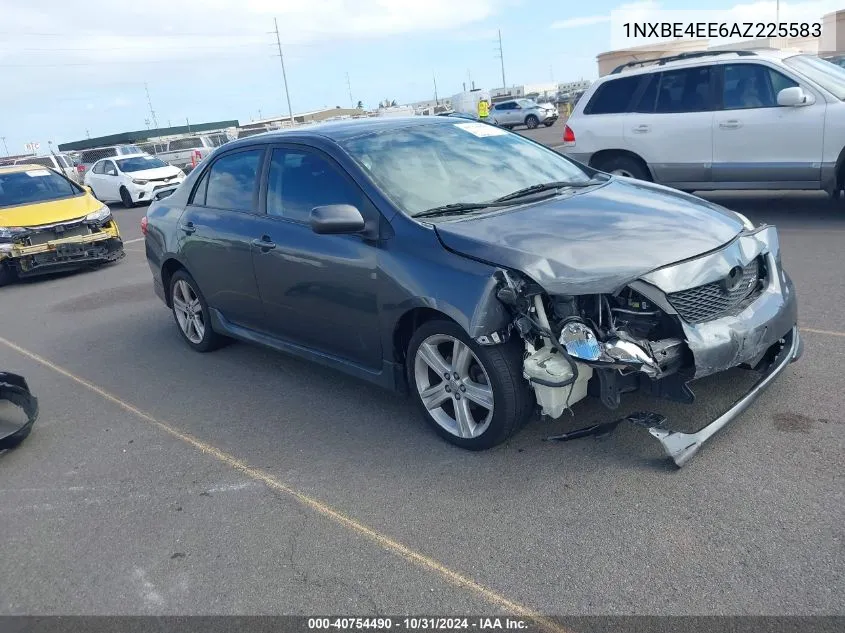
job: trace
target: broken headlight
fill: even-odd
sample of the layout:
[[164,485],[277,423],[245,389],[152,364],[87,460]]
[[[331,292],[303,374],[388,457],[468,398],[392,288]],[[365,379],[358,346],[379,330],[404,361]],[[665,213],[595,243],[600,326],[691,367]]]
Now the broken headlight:
[[91,222],[100,223],[105,221],[111,216],[111,212],[109,206],[104,205],[97,210],[85,216],[85,222]]
[[28,229],[21,227],[0,227],[0,243],[5,242],[11,242],[21,235],[26,233]]
[[602,351],[599,343],[593,330],[583,322],[574,320],[568,322],[563,325],[559,340],[569,354],[574,358],[593,361],[597,360],[601,357]]

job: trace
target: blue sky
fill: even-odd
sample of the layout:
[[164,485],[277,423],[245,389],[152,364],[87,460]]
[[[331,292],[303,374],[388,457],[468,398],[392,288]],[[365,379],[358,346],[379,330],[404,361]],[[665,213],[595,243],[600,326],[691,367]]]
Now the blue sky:
[[[6,88],[0,106],[0,129],[10,153],[22,153],[27,141],[61,143],[86,137],[144,128],[150,116],[143,84],[147,83],[159,125],[237,118],[241,122],[286,112],[279,60],[274,55],[273,17],[278,18],[294,112],[351,103],[345,73],[349,73],[353,101],[362,100],[368,109],[387,97],[401,102],[433,98],[433,76],[441,98],[458,92],[471,75],[477,86],[491,88],[502,84],[495,32],[502,30],[507,84],[596,78],[596,55],[610,48],[610,12],[623,6],[651,9],[728,9],[738,7],[738,2],[631,2],[552,0],[339,0],[170,0],[58,2],[51,0],[0,0],[0,75]],[[781,10],[803,15],[840,8],[845,0],[819,0],[781,4]],[[774,1],[739,5],[753,14],[773,13]]]

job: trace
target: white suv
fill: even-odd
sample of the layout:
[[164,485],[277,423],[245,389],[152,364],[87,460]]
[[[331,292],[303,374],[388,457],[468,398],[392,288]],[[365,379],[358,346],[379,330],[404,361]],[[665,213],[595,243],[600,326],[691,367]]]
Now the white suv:
[[606,172],[657,182],[684,190],[793,189],[822,189],[837,197],[845,184],[845,69],[813,56],[776,51],[704,51],[644,62],[631,62],[595,82],[577,104],[564,129],[562,152],[579,161]]

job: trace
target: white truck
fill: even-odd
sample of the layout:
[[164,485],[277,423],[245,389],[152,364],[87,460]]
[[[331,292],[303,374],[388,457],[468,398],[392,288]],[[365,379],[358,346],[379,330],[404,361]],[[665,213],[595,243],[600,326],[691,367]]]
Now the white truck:
[[479,111],[478,106],[479,102],[483,100],[490,104],[491,98],[489,91],[483,89],[477,88],[471,90],[459,93],[455,95],[451,98],[452,107],[455,112],[479,116]]
[[203,134],[173,139],[161,144],[166,146],[155,153],[156,157],[169,164],[181,169],[187,173],[195,167],[218,147],[231,140],[227,134],[221,133]]

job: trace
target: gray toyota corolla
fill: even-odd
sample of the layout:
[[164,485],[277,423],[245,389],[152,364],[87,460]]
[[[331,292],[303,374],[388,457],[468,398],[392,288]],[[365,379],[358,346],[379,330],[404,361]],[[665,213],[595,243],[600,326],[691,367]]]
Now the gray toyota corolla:
[[219,148],[174,191],[161,191],[142,222],[156,292],[171,309],[183,339],[194,349],[205,353],[228,337],[267,345],[412,395],[427,421],[445,439],[467,449],[487,449],[511,436],[536,411],[555,419],[585,397],[598,397],[609,409],[619,408],[625,393],[642,390],[656,397],[692,403],[691,381],[737,366],[760,373],[752,389],[717,418],[693,434],[674,431],[664,418],[652,413],[630,414],[609,425],[586,426],[562,439],[604,432],[624,419],[647,427],[678,466],[684,464],[710,436],[741,413],[801,353],[794,286],[782,266],[777,231],[717,205],[665,187],[600,173],[521,136],[484,123],[445,117],[413,117],[342,122],[250,137]]

